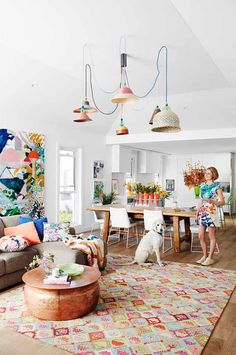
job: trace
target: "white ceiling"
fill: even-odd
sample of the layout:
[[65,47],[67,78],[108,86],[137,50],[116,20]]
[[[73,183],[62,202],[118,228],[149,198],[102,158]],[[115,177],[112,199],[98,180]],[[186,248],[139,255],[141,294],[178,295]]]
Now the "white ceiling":
[[[0,113],[7,116],[16,115],[22,120],[27,117],[57,124],[64,124],[79,131],[87,129],[103,134],[114,132],[119,117],[118,113],[109,117],[99,114],[93,115],[94,121],[83,125],[73,123],[72,110],[80,105],[83,94],[82,84],[83,80],[83,46],[86,42],[91,48],[92,57],[85,49],[85,62],[92,62],[99,84],[107,90],[111,90],[117,87],[119,82],[119,48],[120,38],[125,34],[128,57],[128,71],[131,85],[137,95],[142,95],[151,86],[155,73],[155,62],[158,49],[165,44],[169,49],[169,84],[170,104],[180,117],[183,130],[235,127],[236,105],[236,73],[235,69],[236,51],[235,22],[236,4],[235,0],[146,0],[88,0],[84,1],[72,0],[0,0],[0,56],[1,60],[0,73]],[[155,101],[161,101],[164,90],[164,71],[160,77],[157,89],[153,91],[153,97],[126,111],[130,133],[147,132],[151,129],[147,123]],[[95,82],[95,93],[99,106],[106,111],[112,110],[113,106],[110,101],[111,96],[100,92]],[[161,62],[161,70],[165,69],[163,56]]]

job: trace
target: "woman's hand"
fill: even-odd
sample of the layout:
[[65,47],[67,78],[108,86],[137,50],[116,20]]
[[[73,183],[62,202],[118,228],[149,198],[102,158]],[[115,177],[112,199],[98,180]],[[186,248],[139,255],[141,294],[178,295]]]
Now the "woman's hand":
[[208,199],[208,203],[212,204],[213,205],[218,206],[218,201],[217,201],[213,199]]

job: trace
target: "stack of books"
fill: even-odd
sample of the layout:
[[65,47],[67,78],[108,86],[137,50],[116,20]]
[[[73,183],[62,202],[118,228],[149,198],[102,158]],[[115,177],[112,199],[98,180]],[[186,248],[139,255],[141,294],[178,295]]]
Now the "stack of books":
[[48,276],[44,278],[44,284],[70,284],[71,279],[67,274],[63,274],[63,275],[56,276],[52,275],[48,275]]

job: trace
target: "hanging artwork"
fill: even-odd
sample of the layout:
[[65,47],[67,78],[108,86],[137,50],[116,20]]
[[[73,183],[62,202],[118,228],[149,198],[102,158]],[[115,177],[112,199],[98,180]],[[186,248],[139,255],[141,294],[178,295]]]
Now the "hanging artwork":
[[93,178],[96,179],[103,179],[104,177],[104,161],[102,161],[96,160],[95,162],[94,160],[93,167]]
[[15,132],[5,129],[0,129],[0,216],[8,216],[25,213],[29,214],[33,217],[40,217],[44,215],[44,205],[43,201],[44,185],[44,136],[36,133]]

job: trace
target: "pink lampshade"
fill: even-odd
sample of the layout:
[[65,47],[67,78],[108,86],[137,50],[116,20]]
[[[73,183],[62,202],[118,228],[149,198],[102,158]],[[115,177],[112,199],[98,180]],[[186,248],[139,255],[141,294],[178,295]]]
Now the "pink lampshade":
[[138,100],[137,96],[135,96],[130,88],[126,86],[120,87],[117,93],[112,99],[111,101],[114,103],[120,104],[125,103],[136,103]]
[[97,111],[98,110],[94,107],[90,106],[89,102],[87,98],[84,98],[86,99],[82,101],[82,106],[72,111],[75,113],[80,113],[84,111],[84,112],[89,113],[96,113]]
[[75,122],[79,122],[77,123],[83,122],[87,122],[92,121],[89,117],[86,112],[80,112],[82,113],[77,113],[76,115],[76,119],[72,120]]

